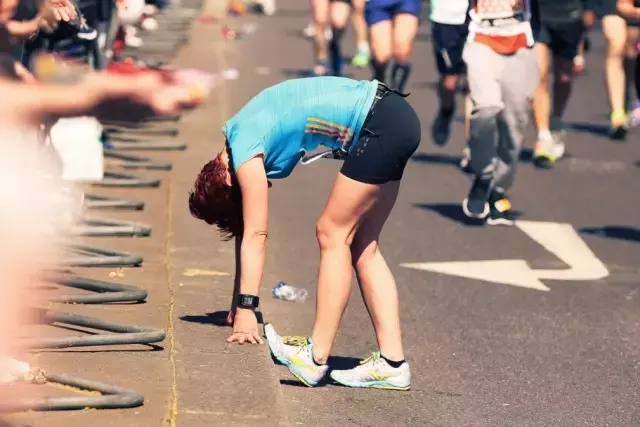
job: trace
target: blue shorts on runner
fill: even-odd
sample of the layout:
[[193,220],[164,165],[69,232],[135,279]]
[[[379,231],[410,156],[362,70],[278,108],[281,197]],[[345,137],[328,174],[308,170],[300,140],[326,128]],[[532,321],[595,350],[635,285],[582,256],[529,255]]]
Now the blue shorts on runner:
[[365,18],[368,26],[370,27],[380,22],[393,20],[394,16],[401,14],[410,14],[420,18],[422,4],[422,0],[367,0],[365,8]]

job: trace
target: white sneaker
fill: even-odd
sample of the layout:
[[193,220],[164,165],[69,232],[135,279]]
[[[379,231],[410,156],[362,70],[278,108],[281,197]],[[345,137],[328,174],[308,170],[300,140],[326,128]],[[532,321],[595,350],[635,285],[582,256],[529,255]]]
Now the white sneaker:
[[146,31],[154,31],[158,29],[159,27],[158,21],[155,18],[151,17],[146,17],[140,24],[141,28],[145,30]]
[[264,328],[266,339],[272,354],[279,362],[287,367],[296,378],[306,385],[310,387],[317,385],[325,376],[328,370],[328,365],[317,365],[314,361],[312,352],[313,344],[310,338],[302,337],[280,337],[271,324],[266,324]]
[[408,363],[404,362],[400,367],[395,368],[390,365],[381,357],[379,352],[375,352],[368,358],[361,362],[358,367],[348,370],[334,370],[330,373],[330,377],[339,384],[350,387],[359,388],[375,388],[393,390],[410,390],[411,375]]
[[274,15],[276,11],[276,5],[275,0],[260,0],[259,2],[265,15],[270,16]]
[[143,43],[143,40],[139,37],[134,35],[130,35],[129,34],[125,35],[125,44],[127,47],[134,48],[138,48],[142,47]]
[[[315,27],[313,23],[310,23],[303,31],[303,35],[307,38],[311,38],[315,37],[315,31],[316,33]],[[329,42],[332,38],[332,31],[330,27],[327,27],[325,31],[325,39]]]

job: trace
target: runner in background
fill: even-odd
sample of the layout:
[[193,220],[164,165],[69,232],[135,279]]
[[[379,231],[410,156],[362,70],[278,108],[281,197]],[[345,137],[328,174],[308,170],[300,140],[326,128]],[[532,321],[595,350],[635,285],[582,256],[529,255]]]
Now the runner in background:
[[488,225],[512,225],[514,217],[509,200],[506,195],[514,180],[515,169],[524,140],[524,133],[530,120],[532,99],[538,82],[538,68],[531,23],[531,9],[529,1],[517,0],[473,0],[470,15],[469,37],[463,53],[473,108],[470,119],[470,131],[469,146],[471,154],[468,168],[475,176],[469,192],[462,204],[463,211],[469,218],[484,219]]
[[[314,29],[312,33],[315,41],[315,65],[313,71],[314,76],[321,76],[330,74],[336,76],[341,76],[344,64],[341,48],[341,44],[352,9],[352,0],[312,0],[311,3]],[[365,49],[362,51],[365,57],[360,56],[356,62],[360,63],[367,58]],[[363,36],[360,32],[357,36],[364,37],[366,43],[366,34]],[[358,49],[362,48],[361,42]]]
[[352,14],[352,24],[355,32],[357,47],[356,53],[352,60],[352,64],[354,67],[363,68],[368,66],[370,62],[370,58],[371,54],[368,39],[368,31],[364,13],[366,0],[352,0],[353,9]]
[[[538,133],[533,162],[537,167],[550,168],[563,156],[565,150],[564,139],[564,128],[562,120],[572,89],[574,69],[574,60],[578,54],[578,50],[583,38],[585,7],[582,0],[537,0],[539,22],[536,26],[536,44],[541,78],[534,100],[534,117]],[[553,84],[550,89],[550,68],[553,73]]]
[[625,69],[633,69],[629,59],[625,59],[625,50],[627,39],[627,25],[625,19],[617,14],[617,0],[597,0],[599,4],[599,9],[602,15],[602,27],[607,44],[606,55],[606,79],[611,111],[610,120],[610,137],[615,140],[622,140],[626,138],[629,126],[629,119],[627,114],[625,102],[626,94],[626,77]]
[[640,70],[638,64],[640,57],[639,53],[640,47],[640,0],[618,0],[617,9],[620,16],[626,20],[627,24],[627,39],[625,51],[625,70],[627,86],[627,103],[629,114],[629,124],[632,126],[640,126]]
[[[335,3],[343,3],[352,7],[345,11],[344,6],[333,4],[329,5],[330,14],[336,13],[336,24],[341,24],[337,26],[343,29],[342,33],[338,35],[340,39],[343,35],[349,13],[355,33],[357,46],[356,54],[352,58],[351,66],[362,68],[369,66],[370,56],[370,50],[368,40],[368,33],[364,13],[365,0],[335,0]],[[333,36],[332,28],[325,24],[321,34],[317,32],[316,24],[313,20],[303,31],[304,36],[316,40],[316,44],[328,45],[330,50]],[[326,65],[324,68],[318,67],[314,74],[319,76],[318,71],[326,71]],[[336,53],[341,53],[339,41],[333,48],[338,48]],[[312,11],[318,3],[312,1]],[[319,2],[319,8],[325,7],[323,3]],[[322,37],[324,41],[318,40],[317,38]]]
[[[462,53],[468,34],[468,22],[469,0],[431,0],[430,11],[430,17],[433,49],[440,78],[438,88],[439,110],[432,126],[432,138],[437,145],[445,145],[449,140],[452,121],[456,110],[456,96],[461,78],[464,73],[464,62],[462,58]],[[465,99],[465,125],[468,120],[468,95]]]
[[[422,4],[420,0],[367,0],[365,8],[365,16],[370,33],[370,42],[372,53],[373,78],[381,82],[388,83],[392,88],[403,92],[411,71],[411,57],[413,45],[417,33]],[[391,60],[394,61],[390,79],[387,78],[387,70]]]

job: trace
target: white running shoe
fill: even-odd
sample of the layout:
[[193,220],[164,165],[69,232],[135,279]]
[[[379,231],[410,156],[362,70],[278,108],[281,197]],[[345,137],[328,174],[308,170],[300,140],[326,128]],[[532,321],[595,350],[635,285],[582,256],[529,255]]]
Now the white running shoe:
[[319,365],[314,362],[312,350],[313,344],[310,338],[302,337],[280,337],[271,324],[266,324],[264,328],[266,339],[272,354],[279,362],[287,367],[295,377],[307,386],[312,387],[316,385],[325,377],[328,370],[328,365]]
[[400,367],[395,368],[390,365],[381,357],[379,352],[375,352],[368,358],[361,362],[361,364],[355,368],[348,370],[334,370],[330,373],[330,377],[339,384],[350,387],[359,388],[373,388],[393,390],[410,390],[411,375],[408,363],[404,362]]

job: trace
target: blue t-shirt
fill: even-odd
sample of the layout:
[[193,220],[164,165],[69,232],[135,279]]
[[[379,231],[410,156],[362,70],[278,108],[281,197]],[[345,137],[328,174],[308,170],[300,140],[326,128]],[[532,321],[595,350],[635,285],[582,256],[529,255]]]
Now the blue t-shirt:
[[284,178],[289,176],[306,151],[312,151],[321,145],[335,149],[358,139],[360,131],[372,105],[378,85],[377,81],[360,81],[339,77],[316,77],[289,80],[264,90],[257,95],[226,123],[223,129],[231,150],[232,165],[236,170],[247,161],[259,154],[263,154],[266,173],[269,178]]

